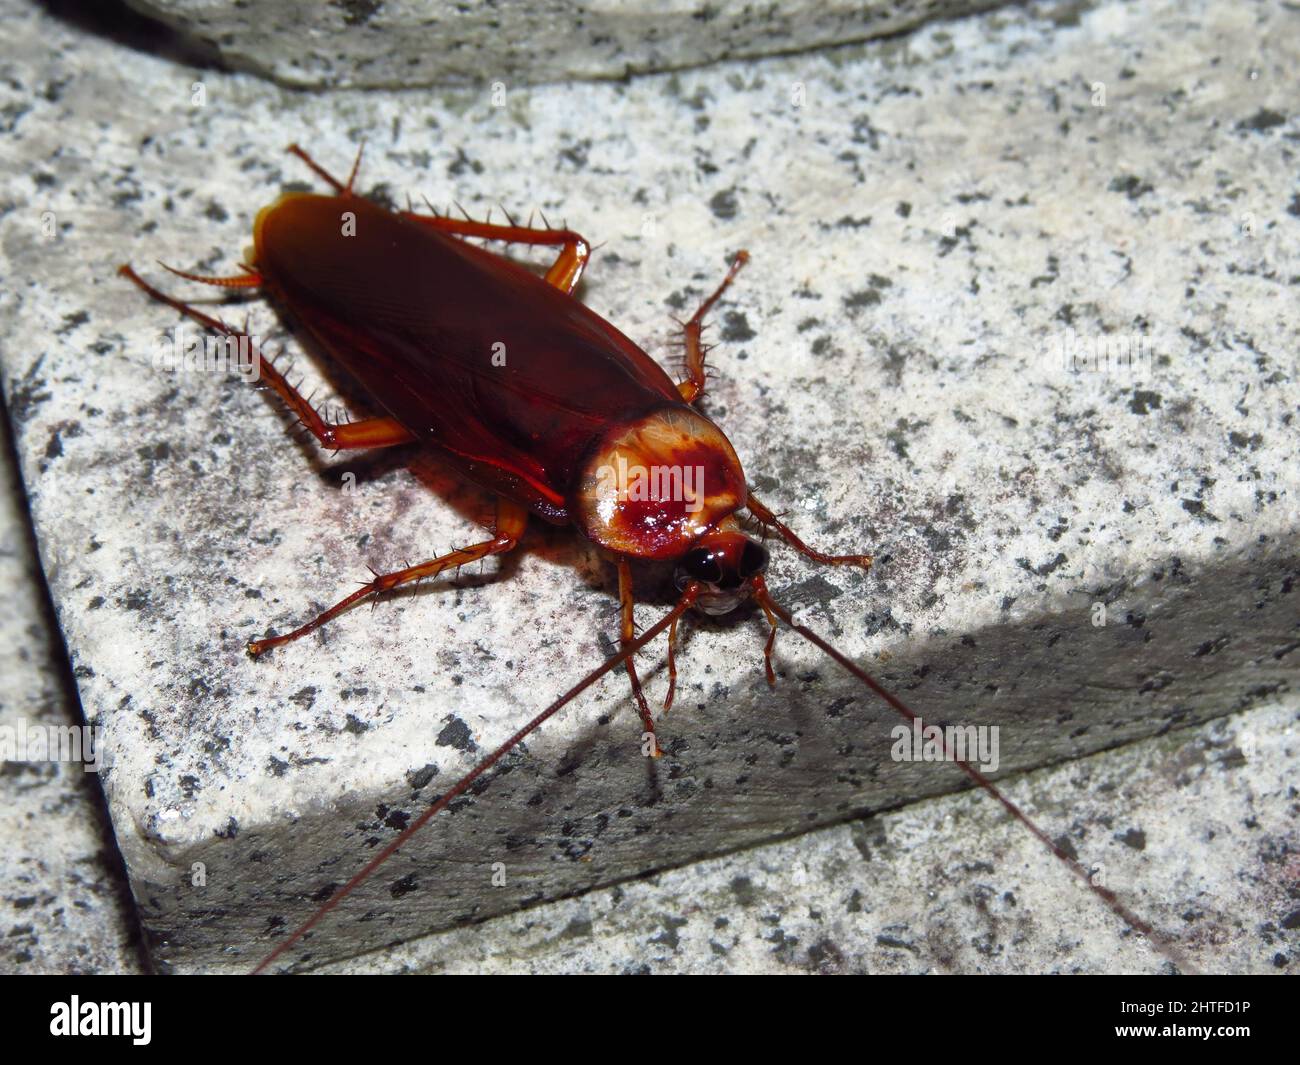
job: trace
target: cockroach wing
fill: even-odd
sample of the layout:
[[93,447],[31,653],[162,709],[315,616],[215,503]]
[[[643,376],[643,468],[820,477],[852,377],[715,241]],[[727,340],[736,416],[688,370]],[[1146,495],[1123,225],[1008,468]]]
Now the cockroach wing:
[[552,522],[570,521],[569,493],[585,455],[608,430],[658,406],[681,402],[673,380],[629,339],[590,309],[521,266],[364,200],[299,194],[285,197],[259,217],[255,233],[257,266],[271,291],[327,352],[349,371],[374,402],[473,482],[515,499]]

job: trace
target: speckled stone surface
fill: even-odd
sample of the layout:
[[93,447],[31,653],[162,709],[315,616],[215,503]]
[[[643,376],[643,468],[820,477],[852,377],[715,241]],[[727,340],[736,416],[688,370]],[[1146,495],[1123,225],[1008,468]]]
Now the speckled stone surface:
[[[859,972],[1072,972],[1161,971],[1163,959],[1074,888],[1016,825],[978,796],[964,794],[924,802],[900,811],[726,856],[420,940],[329,967],[337,972]],[[1296,708],[1264,706],[1017,780],[1014,798],[1069,829],[1064,835],[1109,865],[1110,879],[1166,931],[1185,931],[1180,942],[1198,966],[1206,972],[1289,972],[1300,950],[1300,863],[1297,859]],[[143,970],[129,892],[103,816],[100,789],[74,766],[7,767],[0,779],[6,818],[0,820],[0,896],[7,908],[2,972],[134,973]],[[4,724],[21,718],[70,723],[77,719],[63,684],[23,503],[7,452],[0,469],[0,563],[3,569]]]
[[308,0],[128,0],[133,6],[216,54],[231,67],[258,73],[285,85],[307,87],[395,88],[457,84],[499,85],[501,94],[523,84],[567,79],[617,79],[640,73],[682,69],[712,62],[794,52],[895,34],[930,20],[993,7],[1006,0],[806,0],[763,5],[740,0],[480,0],[452,3],[441,0],[350,0],[327,4]]
[[[133,907],[96,778],[75,762],[0,757],[0,855],[0,972],[24,974],[138,972],[143,965]],[[0,419],[0,727],[28,734],[31,730],[72,727],[81,723],[75,692],[45,592],[10,443],[7,419]]]
[[[1037,842],[982,795],[964,793],[699,863],[438,935],[327,968],[331,972],[708,973],[1164,973],[1170,964],[1063,872]],[[1300,752],[1297,705],[1287,705],[1269,705],[1019,778],[1009,786],[1014,800],[1062,829],[1057,841],[1092,857],[1093,869],[1159,928],[1176,939],[1187,960],[1205,973],[1293,973],[1300,954],[1300,863],[1295,765]]]
[[[109,806],[157,964],[180,971],[246,965],[480,753],[609,650],[615,621],[610,569],[562,534],[537,530],[518,557],[375,613],[354,612],[314,639],[253,665],[240,652],[248,635],[289,624],[341,594],[367,561],[384,568],[473,538],[488,501],[407,454],[329,459],[285,442],[283,418],[237,379],[153,372],[151,354],[176,317],[125,288],[111,272],[121,258],[221,271],[238,261],[256,208],[303,175],[280,151],[293,138],[342,170],[362,132],[372,139],[363,183],[371,193],[556,212],[599,242],[583,298],[659,355],[671,350],[670,313],[688,312],[742,244],[755,260],[719,316],[709,412],[729,431],[759,492],[821,546],[878,551],[872,575],[818,571],[778,550],[771,581],[778,594],[935,720],[999,725],[1003,771],[1068,758],[1276,697],[1292,684],[1296,639],[1295,129],[1285,102],[1296,49],[1285,9],[1109,5],[1066,19],[1003,11],[865,47],[605,85],[534,89],[495,109],[487,93],[296,94],[122,50],[22,7],[12,10],[3,112],[3,380],[49,581],[87,712],[110,736]],[[789,637],[780,644],[781,686],[769,693],[759,671],[760,619],[749,613],[727,625],[693,627],[680,660],[684,687],[663,731],[669,757],[648,768],[622,684],[610,682],[554,722],[456,813],[433,826],[308,944],[311,963],[957,786],[952,768],[890,760],[889,715]],[[1070,373],[1063,363],[1099,335],[1137,336],[1153,357],[1137,371]],[[273,313],[253,307],[253,331],[283,336]],[[663,688],[660,656],[645,655],[652,692]],[[664,600],[647,576],[647,622]]]

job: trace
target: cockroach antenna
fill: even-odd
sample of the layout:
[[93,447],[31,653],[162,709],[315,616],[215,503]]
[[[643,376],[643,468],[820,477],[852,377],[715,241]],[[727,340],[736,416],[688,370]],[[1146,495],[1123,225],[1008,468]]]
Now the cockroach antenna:
[[678,620],[695,602],[699,594],[697,586],[687,587],[672,610],[638,637],[625,645],[621,651],[606,660],[529,721],[478,763],[450,789],[439,797],[334,894],[307,920],[280,942],[252,971],[253,975],[265,973],[275,961],[316,926],[324,917],[369,878],[433,817],[443,810],[539,727],[597,681],[655,639]]
[[[672,662],[672,637],[679,620],[699,598],[701,587],[693,582],[687,585],[673,609],[566,691],[478,763],[379,852],[308,919],[281,941],[253,970],[253,974],[265,974],[276,961],[393,856],[419,830],[542,725],[592,685],[668,630],[670,634],[670,690],[666,705],[670,705],[677,672]],[[1008,814],[1021,824],[1130,927],[1142,934],[1162,956],[1186,975],[1197,971],[1174,943],[1137,914],[1110,889],[1096,883],[1079,861],[1060,848],[1038,824],[971,763],[958,757],[945,736],[941,738],[945,759],[956,764],[972,781],[1001,804]],[[786,609],[774,600],[761,578],[755,584],[753,596],[770,619],[774,617],[841,666],[911,724],[920,716],[864,669],[814,631],[796,621]],[[769,682],[774,681],[771,658],[776,630],[774,626],[764,649]]]
[[[946,735],[940,733],[944,759],[953,762],[977,785],[1003,806],[1010,816],[1020,823],[1035,837],[1122,920],[1147,938],[1154,948],[1179,970],[1186,974],[1194,974],[1198,971],[1172,941],[1139,916],[1110,889],[1096,882],[1080,862],[1065,851],[1026,813],[971,763],[957,756]],[[916,723],[921,717],[875,679],[868,672],[814,631],[794,620],[790,613],[773,599],[760,579],[753,596],[763,608],[773,614],[791,630],[820,650],[855,677],[909,723]],[[771,642],[769,638],[768,655],[770,661]]]

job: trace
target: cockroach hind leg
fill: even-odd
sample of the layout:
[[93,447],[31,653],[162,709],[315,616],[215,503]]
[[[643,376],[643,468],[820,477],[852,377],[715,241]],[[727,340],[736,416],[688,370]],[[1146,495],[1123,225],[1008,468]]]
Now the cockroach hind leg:
[[759,501],[751,492],[748,496],[746,507],[753,516],[764,528],[775,532],[792,547],[800,553],[817,562],[829,565],[854,565],[868,570],[873,562],[873,555],[866,554],[830,555],[813,548],[806,543],[778,518],[776,514]]
[[[414,438],[401,424],[389,417],[374,417],[342,425],[329,424],[285,375],[292,372],[292,365],[280,370],[272,359],[264,356],[246,329],[238,331],[193,306],[166,294],[143,280],[129,264],[123,264],[117,271],[152,298],[169,306],[209,329],[246,347],[250,366],[256,368],[256,379],[259,384],[274,390],[301,424],[311,433],[322,447],[333,451],[389,447],[411,442]],[[201,281],[201,277],[181,273],[180,275]],[[206,279],[214,283],[222,279]]]
[[474,237],[528,245],[561,246],[561,250],[545,276],[547,282],[570,295],[576,287],[590,258],[591,246],[579,233],[567,229],[535,228],[531,225],[519,226],[512,222],[508,225],[473,220],[458,202],[456,206],[465,216],[464,220],[438,214],[428,215],[405,213],[404,217],[444,233],[462,237]]
[[346,184],[335,177],[295,142],[287,146],[286,151],[303,161],[314,173],[328,184],[340,195],[351,195],[353,183],[355,179],[361,159],[361,155],[364,145],[359,150],[348,180]]
[[249,642],[245,647],[250,657],[257,658],[275,647],[294,641],[316,630],[363,599],[389,591],[408,583],[439,575],[445,571],[488,556],[507,552],[517,545],[527,524],[528,510],[513,501],[498,499],[495,533],[492,539],[445,553],[427,561],[385,574],[378,574],[371,568],[372,579],[305,624],[287,633]]
[[171,273],[184,279],[211,286],[229,288],[248,288],[257,287],[263,284],[264,279],[260,273],[248,265],[241,263],[240,267],[245,272],[241,275],[224,277],[212,277],[180,270],[169,265],[159,259],[158,264]]
[[350,171],[345,190],[348,195],[352,194],[364,153],[365,143],[364,138],[360,143]]

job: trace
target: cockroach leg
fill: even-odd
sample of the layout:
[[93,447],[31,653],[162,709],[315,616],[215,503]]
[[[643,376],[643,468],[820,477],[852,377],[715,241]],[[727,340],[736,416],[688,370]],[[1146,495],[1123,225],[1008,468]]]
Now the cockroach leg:
[[[621,642],[624,649],[636,638],[634,615],[635,598],[630,565],[626,559],[619,559],[617,563],[621,617]],[[625,661],[638,711],[645,731],[653,737],[655,732],[652,715],[640,683],[632,656],[628,655]],[[656,742],[652,746],[653,758],[661,756]]]
[[754,597],[766,616],[770,629],[764,648],[764,663],[767,682],[773,688],[776,684],[776,677],[772,663],[772,659],[778,627],[778,619],[772,608],[770,596],[762,574],[755,574],[751,579],[751,585],[754,591]]
[[286,151],[302,160],[308,167],[335,190],[341,196],[352,195],[353,185],[356,178],[364,149],[364,144],[359,148],[346,184],[341,182],[314,160],[308,153],[294,142],[288,146]]
[[410,442],[415,438],[393,418],[376,417],[339,425],[328,423],[305,397],[266,359],[262,358],[247,332],[233,329],[224,323],[194,307],[164,293],[147,283],[128,265],[123,265],[118,272],[130,280],[151,297],[177,310],[208,328],[228,338],[242,339],[257,356],[259,378],[275,391],[324,448],[334,450],[388,447]]
[[264,279],[256,270],[245,264],[240,264],[243,274],[229,277],[210,277],[179,270],[159,260],[159,265],[176,276],[192,281],[212,286],[230,288],[245,288],[258,287],[263,283]]
[[692,317],[683,326],[685,336],[687,380],[679,383],[678,388],[684,402],[692,403],[703,394],[706,382],[705,357],[707,349],[702,345],[701,338],[704,318],[733,280],[738,272],[749,260],[749,253],[742,249],[736,255],[726,276],[711,295],[701,304]]
[[312,424],[306,423],[323,447],[334,451],[373,448],[384,448],[413,442],[416,438],[394,418],[383,416],[376,416],[352,422],[333,424],[320,419],[324,429],[324,435]]
[[362,599],[391,590],[407,583],[434,577],[444,572],[493,555],[508,552],[516,546],[527,525],[528,509],[513,501],[498,496],[493,539],[452,551],[422,563],[385,574],[376,574],[373,579],[307,623],[288,633],[248,642],[246,649],[250,656],[256,658],[273,648],[295,640],[314,631]]
[[345,189],[346,194],[352,194],[354,186],[355,180],[358,174],[364,151],[364,141],[358,146],[358,150],[349,174]]
[[748,496],[747,508],[758,522],[777,533],[796,550],[817,562],[830,565],[855,565],[869,569],[873,560],[870,554],[828,555],[807,545],[768,508],[759,501],[751,492]]
[[667,713],[671,708],[675,692],[677,673],[675,657],[675,647],[678,619],[674,619],[668,630],[667,664],[668,680],[668,686],[662,710]]
[[456,219],[446,216],[403,213],[404,217],[448,234],[482,238],[529,245],[562,246],[560,253],[545,275],[546,282],[570,295],[576,287],[590,257],[591,251],[590,244],[579,234],[569,229],[543,229],[514,225],[497,224],[466,219]]

